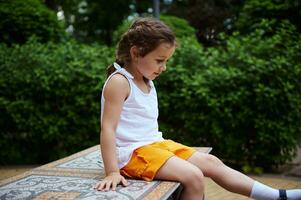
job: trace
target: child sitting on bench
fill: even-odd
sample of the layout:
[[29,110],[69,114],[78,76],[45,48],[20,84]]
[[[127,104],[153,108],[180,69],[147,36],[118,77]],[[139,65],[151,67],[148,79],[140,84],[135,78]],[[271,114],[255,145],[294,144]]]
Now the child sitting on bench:
[[150,18],[140,18],[133,23],[126,33],[124,33],[118,45],[116,61],[108,70],[108,77],[104,85],[102,93],[101,120],[101,150],[105,167],[106,177],[95,185],[94,188],[101,191],[115,190],[118,184],[126,186],[127,182],[124,177],[136,178],[150,181],[154,179],[176,181],[180,182],[183,186],[181,198],[185,200],[199,200],[204,195],[204,176],[209,177],[226,190],[259,200],[276,200],[280,199],[301,200],[301,190],[277,190],[258,182],[247,176],[223,164],[217,157],[196,151],[192,148],[163,138],[161,133],[158,129],[158,109],[157,96],[153,80],[166,70],[166,64],[175,51],[176,45],[174,33],[161,21]]

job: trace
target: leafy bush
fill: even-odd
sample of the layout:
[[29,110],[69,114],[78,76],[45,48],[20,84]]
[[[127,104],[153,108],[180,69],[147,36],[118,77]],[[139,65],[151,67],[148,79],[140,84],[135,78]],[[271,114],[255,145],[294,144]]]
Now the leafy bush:
[[56,16],[54,12],[50,11],[40,0],[13,0],[5,1],[1,0],[0,3],[0,41],[10,45],[14,43],[22,44],[28,40],[34,34],[41,42],[52,41],[58,41],[64,37],[64,30],[62,24],[59,23]]
[[271,1],[251,0],[243,2],[243,6],[238,15],[237,20],[234,25],[237,28],[242,32],[247,33],[252,29],[252,25],[257,23],[264,19],[273,19],[277,21],[274,23],[274,27],[278,26],[281,22],[281,20],[288,20],[298,28],[298,32],[300,33],[301,29],[299,20],[301,16],[301,2],[292,0],[278,1]]
[[263,21],[253,32],[245,36],[235,33],[231,36],[224,38],[225,43],[224,47],[204,49],[191,46],[189,42],[184,42],[171,60],[167,72],[160,77],[157,83],[160,107],[160,122],[167,136],[190,145],[201,146],[213,146],[215,154],[232,164],[236,164],[240,166],[257,166],[267,169],[285,163],[293,157],[300,138],[301,128],[301,74],[301,38],[292,25],[287,22],[282,22],[280,27],[276,30],[270,31],[273,22]]
[[175,33],[177,38],[182,38],[191,37],[196,39],[196,30],[191,26],[189,24],[186,20],[175,16],[162,15],[160,16],[160,20],[161,20],[172,29]]
[[15,44],[10,48],[4,45],[0,45],[0,125],[1,127],[0,138],[1,157],[0,164],[11,163],[42,163],[65,156],[95,144],[99,143],[99,121],[100,99],[101,88],[105,78],[105,69],[112,60],[113,51],[103,46],[90,46],[80,45],[73,42],[68,42],[60,44],[49,43],[45,44],[41,44],[33,39],[21,46]]

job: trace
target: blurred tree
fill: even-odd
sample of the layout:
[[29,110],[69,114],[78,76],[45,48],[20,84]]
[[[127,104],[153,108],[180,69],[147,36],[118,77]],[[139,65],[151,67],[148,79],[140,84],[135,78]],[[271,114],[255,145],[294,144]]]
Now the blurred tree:
[[205,0],[174,0],[172,1],[165,1],[165,4],[162,4],[162,12],[165,12],[169,14],[178,16],[188,20],[191,25],[197,30],[197,36],[200,42],[205,45],[211,45],[216,44],[216,36],[221,32],[229,31],[232,29],[233,25],[232,25],[236,18],[236,14],[243,5],[243,0],[213,0],[209,1]]
[[200,42],[205,45],[208,46],[214,45],[218,43],[217,36],[220,32],[227,32],[231,33],[237,30],[242,33],[247,33],[253,30],[253,25],[259,23],[263,18],[268,19],[276,19],[279,23],[283,20],[288,20],[297,27],[299,33],[301,30],[301,1],[289,0],[213,0],[209,1],[203,0],[164,0],[165,3],[161,4],[162,8],[161,9],[162,13],[166,13],[186,19],[197,31],[197,36]]
[[151,0],[135,0],[133,6],[134,4],[134,10],[139,16],[143,16],[144,14],[148,13],[148,14],[153,12],[153,3],[152,5],[153,1]]
[[11,1],[0,0],[0,43],[3,42],[9,45],[15,43],[22,44],[26,42],[31,36],[35,35],[39,42],[55,41],[59,41],[65,37],[65,32],[61,23],[57,19],[56,15],[50,10],[42,3],[38,0],[29,0],[25,1],[21,0],[9,0]]
[[253,27],[252,25],[257,23],[263,19],[274,19],[279,22],[274,25],[279,26],[280,21],[285,20],[289,20],[292,24],[296,26],[299,33],[301,32],[301,1],[289,0],[246,0],[243,7],[240,12],[235,27],[237,29],[242,33],[247,33],[252,31]]
[[66,25],[67,31],[71,32],[78,41],[86,43],[91,43],[95,42],[104,43],[110,45],[112,41],[112,33],[130,13],[130,5],[133,0],[116,0],[112,1],[100,0],[94,1],[96,0],[44,0],[45,4],[50,8],[57,12],[61,12],[65,21]]

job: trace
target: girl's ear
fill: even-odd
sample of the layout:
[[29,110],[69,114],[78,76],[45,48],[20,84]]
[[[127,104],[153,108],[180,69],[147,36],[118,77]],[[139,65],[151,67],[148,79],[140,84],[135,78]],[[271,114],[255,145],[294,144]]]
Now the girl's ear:
[[130,52],[131,58],[133,61],[137,60],[137,59],[139,56],[139,50],[137,46],[133,46],[130,48]]

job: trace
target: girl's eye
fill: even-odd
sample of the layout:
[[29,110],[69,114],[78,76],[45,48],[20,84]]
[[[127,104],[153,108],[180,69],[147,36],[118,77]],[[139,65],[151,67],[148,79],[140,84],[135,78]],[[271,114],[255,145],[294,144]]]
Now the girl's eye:
[[157,63],[161,63],[165,61],[163,60],[157,60]]

